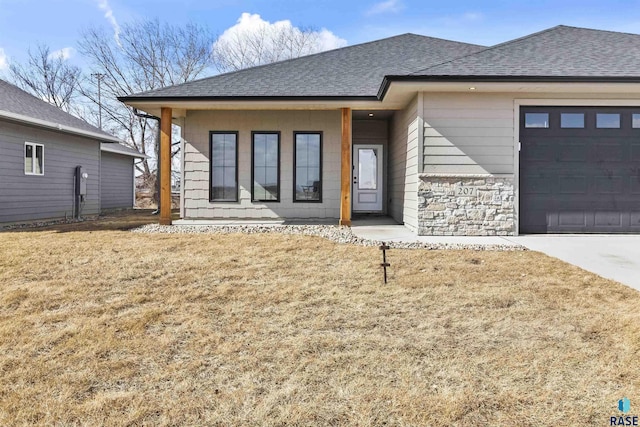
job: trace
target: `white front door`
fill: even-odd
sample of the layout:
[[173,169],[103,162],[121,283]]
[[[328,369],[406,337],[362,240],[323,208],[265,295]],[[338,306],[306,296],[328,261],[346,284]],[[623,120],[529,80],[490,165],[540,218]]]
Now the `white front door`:
[[382,212],[383,204],[383,146],[379,144],[353,144],[353,161],[354,163],[352,185],[353,211],[368,212]]

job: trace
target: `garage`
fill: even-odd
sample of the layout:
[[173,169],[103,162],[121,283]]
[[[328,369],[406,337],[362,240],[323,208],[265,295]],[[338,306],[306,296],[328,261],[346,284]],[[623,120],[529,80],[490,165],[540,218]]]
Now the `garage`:
[[640,107],[520,107],[519,204],[519,233],[640,233]]

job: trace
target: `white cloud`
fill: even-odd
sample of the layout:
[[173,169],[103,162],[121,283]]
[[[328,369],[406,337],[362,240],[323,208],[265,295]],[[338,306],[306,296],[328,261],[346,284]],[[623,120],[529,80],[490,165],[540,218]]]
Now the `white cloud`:
[[343,47],[347,45],[347,41],[337,36],[329,30],[322,28],[318,33],[318,38],[320,47],[319,51],[323,51],[330,50]]
[[224,31],[214,45],[214,51],[219,52],[222,56],[221,60],[229,62],[229,64],[222,64],[224,69],[238,69],[315,53],[347,46],[347,41],[337,36],[326,28],[318,30],[312,30],[296,27],[288,20],[277,21],[272,23],[261,18],[259,14],[245,13],[241,15],[236,24]]
[[3,48],[0,48],[0,71],[6,70],[8,67],[8,59]]
[[109,4],[108,0],[98,0],[98,6],[101,10],[105,12],[104,16],[113,28],[114,32],[114,38],[119,46],[121,46],[119,37],[120,33],[120,27],[113,13],[113,11]]
[[387,0],[374,4],[366,13],[366,15],[373,15],[385,13],[396,13],[402,10],[404,7],[401,0]]
[[[285,20],[277,21],[272,23],[262,19],[260,15],[243,12],[235,25],[229,28],[220,36],[220,40],[226,40],[237,39],[239,35],[260,34],[273,34],[279,32],[283,33],[288,32],[301,33],[301,29],[292,25],[291,20]],[[317,51],[323,51],[343,47],[347,45],[347,41],[337,36],[325,28],[318,31],[314,31],[312,35],[318,40],[319,48]]]
[[55,59],[60,58],[63,60],[67,60],[70,58],[75,54],[75,49],[71,47],[66,47],[61,49],[54,51],[49,54],[49,58],[51,59]]

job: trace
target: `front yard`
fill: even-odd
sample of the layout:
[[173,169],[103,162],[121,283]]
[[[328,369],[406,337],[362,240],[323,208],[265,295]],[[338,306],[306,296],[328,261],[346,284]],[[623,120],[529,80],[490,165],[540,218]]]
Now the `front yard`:
[[126,229],[147,219],[125,217],[104,221],[0,233],[0,425],[217,425],[221,426],[330,425],[494,426],[609,425],[609,417],[621,414],[616,408],[617,399],[630,397],[633,413],[640,414],[640,293],[535,252],[501,252],[390,250],[390,284],[382,285],[379,249],[337,244],[315,237],[277,235],[171,235],[131,233]]

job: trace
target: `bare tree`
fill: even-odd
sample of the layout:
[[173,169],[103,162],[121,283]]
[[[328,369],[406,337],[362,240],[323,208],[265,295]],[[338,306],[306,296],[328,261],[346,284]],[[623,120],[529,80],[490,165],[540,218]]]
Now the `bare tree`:
[[79,68],[68,63],[62,52],[58,53],[52,53],[49,47],[40,43],[35,50],[28,49],[28,60],[26,64],[11,62],[10,67],[10,76],[13,83],[41,99],[66,111],[71,112],[74,100],[79,92],[79,88],[81,72]]
[[[83,86],[83,94],[96,105],[100,102],[104,116],[103,121],[105,129],[129,142],[133,148],[152,157],[143,161],[138,167],[143,176],[150,184],[155,181],[158,149],[157,138],[157,122],[153,120],[136,115],[132,109],[117,101],[117,97],[161,88],[190,81],[204,74],[212,64],[211,48],[214,38],[207,28],[194,24],[179,26],[160,23],[157,19],[126,24],[121,27],[118,41],[102,28],[90,28],[83,33],[79,45],[79,52],[89,61],[92,75],[99,75],[101,80],[101,100],[98,99],[97,87],[98,79],[88,79]],[[177,154],[178,148],[174,147],[173,154]]]
[[298,57],[320,52],[322,48],[320,37],[320,33],[312,28],[300,28],[289,25],[271,25],[267,22],[262,22],[257,28],[245,29],[239,28],[222,35],[215,43],[213,49],[214,60],[219,71],[223,72],[234,71],[250,67]]

